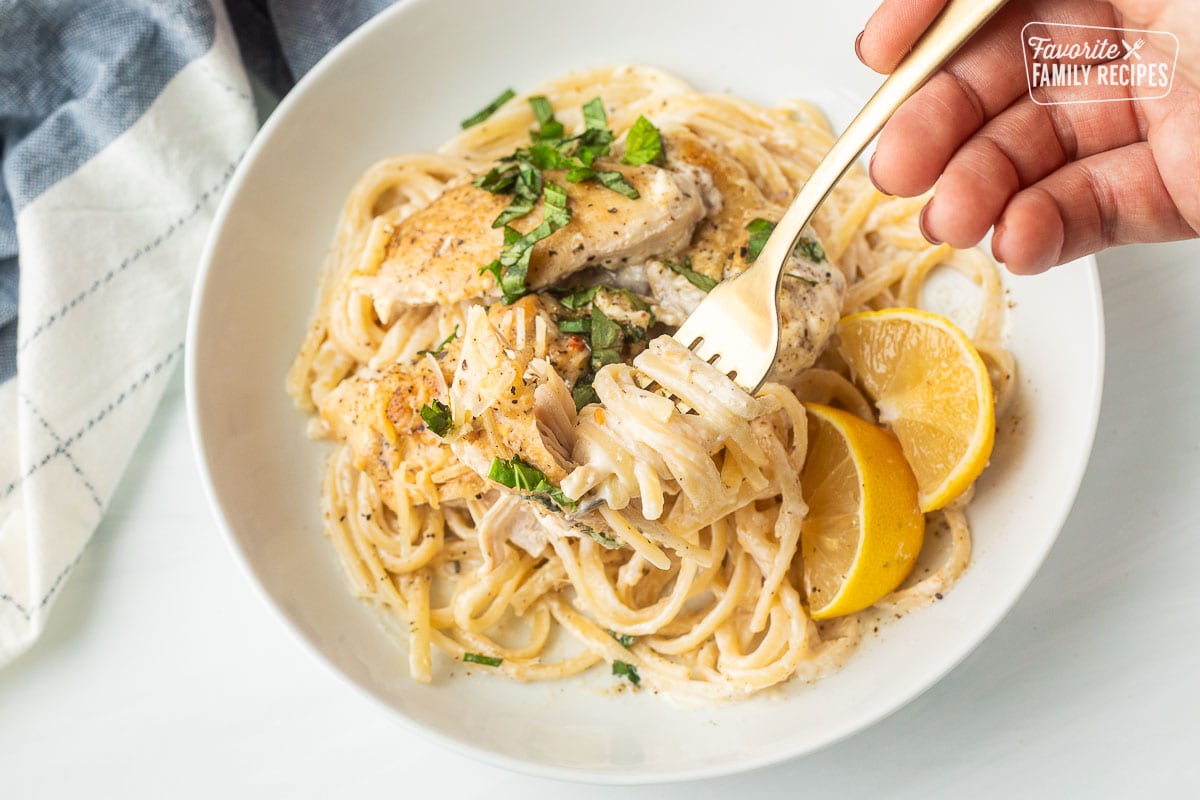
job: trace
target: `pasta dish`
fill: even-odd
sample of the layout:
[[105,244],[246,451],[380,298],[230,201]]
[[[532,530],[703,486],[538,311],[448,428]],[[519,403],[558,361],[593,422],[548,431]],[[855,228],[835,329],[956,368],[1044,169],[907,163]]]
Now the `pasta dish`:
[[[861,168],[852,169],[823,204],[789,262],[780,295],[783,347],[767,383],[753,396],[669,337],[710,289],[749,267],[791,198],[835,139],[822,114],[802,101],[767,109],[732,96],[705,94],[656,69],[620,66],[571,73],[520,96],[506,91],[436,152],[396,156],[372,165],[350,191],[323,274],[314,318],[288,377],[288,391],[310,418],[309,435],[334,442],[320,498],[325,528],[356,590],[406,643],[411,677],[427,683],[462,661],[522,681],[560,679],[606,663],[620,685],[706,698],[739,698],[795,678],[807,681],[840,667],[875,621],[942,598],[967,566],[971,543],[965,508],[991,446],[993,402],[1002,412],[1015,367],[1000,343],[1004,304],[997,268],[984,254],[928,244],[915,223],[924,199],[894,199],[876,192]],[[963,403],[947,400],[915,423],[886,395],[898,372],[872,378],[854,359],[855,340],[870,353],[871,311],[905,310],[883,322],[958,331],[919,313],[927,277],[948,267],[978,286],[968,357],[986,366],[979,386],[974,459],[936,493],[912,442]],[[865,563],[890,535],[903,541],[878,566]],[[877,532],[879,515],[901,515],[903,532]],[[867,453],[896,452],[887,469]],[[846,492],[832,491],[847,469]]]

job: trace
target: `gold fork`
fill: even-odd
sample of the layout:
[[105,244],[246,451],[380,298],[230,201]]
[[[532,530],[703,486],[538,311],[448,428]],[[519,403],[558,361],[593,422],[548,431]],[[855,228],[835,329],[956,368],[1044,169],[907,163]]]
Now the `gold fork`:
[[844,131],[798,193],[751,267],[737,276],[715,286],[673,337],[752,393],[760,387],[776,359],[780,347],[779,286],[788,258],[818,206],[900,105],[920,88],[1007,0],[950,0],[938,17]]

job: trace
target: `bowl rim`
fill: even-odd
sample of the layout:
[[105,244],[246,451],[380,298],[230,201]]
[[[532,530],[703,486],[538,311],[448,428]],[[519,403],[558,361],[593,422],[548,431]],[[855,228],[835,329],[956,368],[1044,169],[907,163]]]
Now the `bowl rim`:
[[278,103],[246,149],[217,207],[202,250],[190,300],[185,343],[185,393],[189,433],[203,491],[225,542],[240,570],[273,615],[308,654],[344,683],[381,709],[409,733],[486,764],[537,777],[591,784],[616,785],[673,783],[735,775],[803,757],[828,748],[884,720],[931,689],[971,654],[1015,607],[1052,550],[1074,506],[1091,457],[1100,414],[1105,366],[1105,324],[1097,260],[1092,254],[1059,268],[1084,270],[1088,295],[1083,301],[1095,311],[1095,327],[1090,333],[1098,344],[1091,372],[1095,380],[1087,410],[1086,444],[1072,474],[1060,477],[1060,504],[1053,518],[1053,533],[1032,556],[1024,573],[1012,584],[1007,600],[958,644],[956,653],[938,670],[932,672],[913,689],[897,693],[891,700],[856,716],[847,716],[821,743],[766,751],[757,756],[693,768],[614,770],[562,767],[496,752],[460,740],[421,723],[385,702],[368,688],[347,675],[294,624],[281,605],[260,580],[239,534],[226,514],[215,485],[199,407],[199,381],[196,345],[206,308],[205,292],[214,262],[214,256],[236,196],[261,151],[269,147],[277,132],[287,126],[293,107],[311,86],[332,70],[365,38],[392,18],[434,0],[400,0],[362,24],[321,58]]

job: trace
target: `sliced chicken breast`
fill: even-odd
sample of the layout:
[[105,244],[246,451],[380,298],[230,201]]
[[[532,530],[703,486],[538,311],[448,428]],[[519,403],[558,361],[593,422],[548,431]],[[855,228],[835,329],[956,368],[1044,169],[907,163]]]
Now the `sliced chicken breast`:
[[[616,163],[598,162],[599,169],[620,171],[641,196],[632,200],[594,182],[567,183],[561,170],[546,172],[545,178],[565,187],[572,216],[570,224],[534,246],[526,283],[533,289],[548,286],[579,270],[594,266],[612,268],[639,263],[652,256],[671,257],[689,244],[694,229],[706,212],[691,173],[675,173],[650,165],[631,167]],[[398,306],[453,303],[467,298],[498,296],[499,290],[492,275],[479,273],[480,268],[497,258],[503,246],[503,231],[490,226],[512,198],[506,195],[495,195],[465,182],[452,186],[427,207],[398,224],[386,246],[383,262],[377,274],[356,279],[356,287],[372,296],[376,308],[386,317]],[[540,224],[543,212],[540,201],[532,212],[511,224],[524,234]]]
[[559,416],[564,391],[572,413],[574,409],[565,381],[574,382],[589,369],[590,350],[582,336],[561,333],[555,323],[554,301],[532,294],[511,305],[493,304],[478,327],[493,331],[499,351],[479,367],[488,374],[502,374],[506,363],[514,367],[496,392],[500,399],[488,404],[492,412],[490,426],[469,435],[453,450],[448,442],[429,431],[419,409],[437,400],[447,404],[464,361],[482,352],[472,329],[448,344],[440,356],[423,356],[376,371],[364,371],[346,380],[322,400],[317,410],[333,438],[351,443],[358,467],[372,476],[387,501],[392,500],[392,475],[403,463],[446,464],[444,473],[429,476],[438,502],[465,499],[487,488],[480,474],[486,474],[493,457],[511,458],[515,453],[548,474],[560,479],[571,443],[561,440],[573,427],[573,416],[565,423]]

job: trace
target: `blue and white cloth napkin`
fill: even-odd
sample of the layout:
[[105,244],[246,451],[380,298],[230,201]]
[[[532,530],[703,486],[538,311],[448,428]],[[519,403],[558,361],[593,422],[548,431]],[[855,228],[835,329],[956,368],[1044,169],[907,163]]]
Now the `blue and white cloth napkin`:
[[391,0],[234,0],[227,6],[216,0],[0,0],[0,555],[0,666],[26,650],[40,635],[51,605],[99,521],[172,373],[183,359],[183,335],[192,280],[214,210],[259,122],[261,113],[332,46]]

